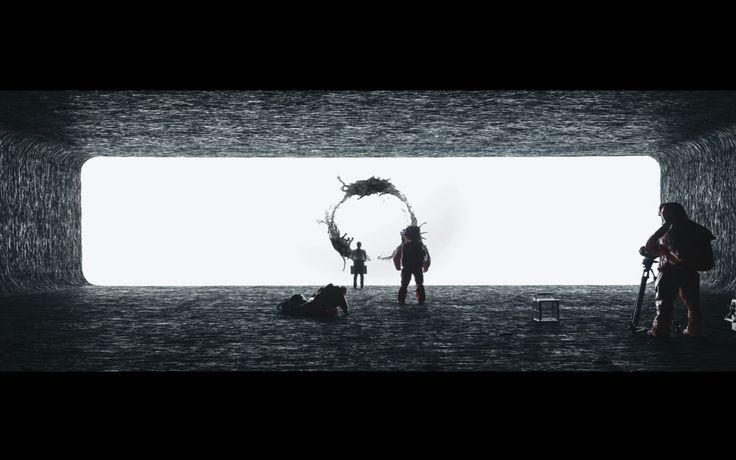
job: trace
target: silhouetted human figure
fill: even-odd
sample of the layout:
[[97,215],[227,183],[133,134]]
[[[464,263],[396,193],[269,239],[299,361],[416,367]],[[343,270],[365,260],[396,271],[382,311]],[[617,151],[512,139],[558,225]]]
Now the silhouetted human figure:
[[423,244],[419,226],[409,226],[402,233],[402,243],[394,252],[393,259],[396,269],[401,271],[401,286],[398,295],[398,303],[405,304],[409,284],[413,275],[416,285],[416,297],[419,304],[424,303],[426,296],[424,285],[423,283],[424,279],[423,273],[429,269],[431,259],[427,247]]
[[352,251],[350,256],[354,263],[354,264],[351,268],[351,272],[354,276],[354,280],[353,287],[357,289],[357,277],[360,276],[360,288],[363,289],[364,285],[364,276],[367,272],[367,268],[365,262],[369,259],[365,251],[366,250],[361,249],[362,243],[358,241],[357,245],[357,249]]
[[711,241],[716,239],[707,228],[690,220],[681,204],[673,202],[660,204],[659,213],[664,223],[647,241],[645,246],[640,250],[652,256],[660,256],[659,275],[655,284],[655,300],[657,311],[649,335],[657,337],[670,337],[674,301],[678,293],[688,310],[688,326],[681,333],[691,336],[699,336],[703,334],[703,321],[700,306],[700,280],[698,272],[713,269],[714,263]]
[[283,313],[298,316],[314,316],[321,317],[337,315],[337,308],[340,307],[346,316],[348,313],[348,305],[346,297],[347,289],[343,286],[334,286],[331,283],[318,289],[315,293],[313,297],[308,300],[300,294],[294,295],[278,304],[277,309]]

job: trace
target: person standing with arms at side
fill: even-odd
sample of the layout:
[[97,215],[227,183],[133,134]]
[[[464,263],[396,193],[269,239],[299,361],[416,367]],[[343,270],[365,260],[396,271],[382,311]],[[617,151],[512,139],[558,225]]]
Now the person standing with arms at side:
[[425,302],[426,298],[423,273],[427,271],[431,263],[431,259],[427,248],[422,242],[420,227],[416,226],[409,226],[402,233],[403,242],[394,252],[393,260],[397,270],[401,270],[401,286],[398,295],[398,300],[399,304],[405,304],[409,284],[413,275],[416,285],[416,295],[417,301],[421,304]]
[[365,262],[370,259],[367,255],[365,250],[361,249],[362,243],[358,241],[357,245],[357,249],[353,250],[350,256],[354,264],[351,268],[351,272],[354,276],[354,288],[357,288],[357,277],[360,276],[360,288],[363,289],[364,285],[364,276],[367,272],[367,268]]

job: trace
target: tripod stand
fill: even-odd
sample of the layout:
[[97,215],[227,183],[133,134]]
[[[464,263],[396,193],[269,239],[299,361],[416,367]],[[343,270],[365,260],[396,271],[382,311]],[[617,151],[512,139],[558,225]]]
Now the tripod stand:
[[632,333],[645,331],[646,329],[637,328],[641,313],[642,305],[647,284],[650,272],[652,274],[654,281],[657,278],[652,269],[652,266],[656,258],[642,252],[644,258],[642,263],[644,267],[639,289],[637,301],[631,320],[630,329]]

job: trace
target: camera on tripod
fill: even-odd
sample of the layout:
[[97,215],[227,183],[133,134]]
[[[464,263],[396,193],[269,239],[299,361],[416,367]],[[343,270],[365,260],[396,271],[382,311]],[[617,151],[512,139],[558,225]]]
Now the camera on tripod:
[[646,252],[645,247],[641,247],[639,251],[640,255],[644,257],[642,263],[645,268],[650,269],[656,260],[658,256],[655,256],[650,254]]
[[633,332],[642,332],[646,330],[638,328],[638,324],[640,317],[646,286],[650,273],[656,278],[652,269],[652,266],[658,256],[652,255],[646,252],[645,247],[640,247],[639,254],[644,257],[642,263],[644,268],[641,280],[636,304],[630,324],[630,330]]

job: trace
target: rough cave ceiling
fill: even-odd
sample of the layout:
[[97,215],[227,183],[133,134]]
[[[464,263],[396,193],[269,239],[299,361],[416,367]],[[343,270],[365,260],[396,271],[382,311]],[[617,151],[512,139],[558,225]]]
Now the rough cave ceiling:
[[85,157],[98,156],[513,156],[664,155],[670,146],[720,129],[736,127],[736,91],[513,91],[451,92],[445,91],[349,92],[291,91],[282,92],[61,91],[41,92],[0,92],[0,128],[59,146]]

